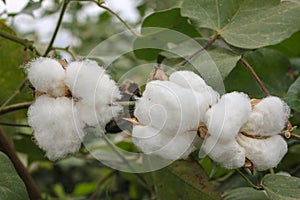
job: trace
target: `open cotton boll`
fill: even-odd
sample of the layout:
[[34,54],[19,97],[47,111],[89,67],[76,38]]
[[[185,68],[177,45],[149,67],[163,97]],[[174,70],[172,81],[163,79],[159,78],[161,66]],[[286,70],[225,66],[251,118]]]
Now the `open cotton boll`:
[[200,113],[198,108],[199,106],[201,97],[199,94],[187,89],[183,88],[172,82],[168,81],[156,81],[152,81],[148,83],[142,97],[137,100],[134,114],[137,118],[141,124],[151,126],[155,128],[168,134],[174,135],[178,132],[198,128]]
[[82,132],[83,126],[84,126],[83,122],[78,119],[78,114],[76,109],[72,105],[72,101],[66,97],[52,98],[47,95],[43,95],[38,97],[33,105],[31,105],[28,111],[28,123],[32,128],[34,132],[34,136],[40,148],[46,151],[46,156],[51,160],[55,160],[63,157],[70,153],[78,152],[81,144],[81,140],[84,136],[84,132]]
[[237,135],[239,131],[243,124],[247,121],[251,111],[251,106],[249,97],[245,93],[231,92],[233,93],[228,93],[222,96],[219,102],[211,107],[207,112],[205,118],[206,116],[206,124],[208,129],[208,133],[212,136],[216,138],[220,138],[222,140],[233,140]]
[[[200,105],[200,112],[202,113],[206,112],[209,107],[213,105],[217,102],[219,98],[219,94],[206,84],[204,80],[198,75],[191,71],[176,71],[170,75],[169,80],[181,86],[182,87],[194,90],[194,91],[199,92],[203,96],[202,101]],[[204,115],[202,115],[200,121],[204,122]]]
[[100,122],[101,124],[105,124],[122,109],[115,101],[121,97],[120,92],[114,81],[113,81],[101,66],[100,68],[95,61],[86,60],[84,61],[78,61],[70,63],[67,68],[66,73],[66,78],[65,82],[71,91],[74,97],[80,99],[75,104],[81,114],[80,115],[81,119],[87,124],[93,126]]
[[67,90],[64,83],[65,75],[65,71],[59,62],[54,59],[42,57],[39,58],[33,61],[28,64],[26,69],[28,76],[28,78],[31,83],[35,89],[39,91],[44,92],[54,97],[64,96]]
[[225,168],[229,169],[233,169],[238,168],[243,166],[245,162],[245,150],[241,147],[239,145],[236,141],[237,140],[226,140],[226,141],[216,138],[212,136],[208,136],[205,140],[203,144],[202,143],[201,151],[203,151],[213,160]]
[[237,138],[237,142],[244,148],[246,153],[246,157],[250,159],[252,162],[255,168],[260,171],[272,168],[277,166],[287,152],[287,144],[285,140],[279,135],[275,135],[265,139],[256,139],[244,136],[245,135],[239,134]]
[[287,104],[277,97],[271,96],[263,99],[257,104],[254,107],[252,111],[246,124],[242,128],[241,130],[249,134],[253,135],[268,136],[275,135],[281,132],[284,127],[287,120],[290,114],[290,109]]
[[142,150],[145,154],[152,155],[157,155],[165,159],[174,160],[187,157],[195,148],[193,142],[196,136],[196,132],[188,132],[180,133],[174,136],[171,136],[160,131],[150,126],[134,126],[132,133],[132,139],[134,144]]

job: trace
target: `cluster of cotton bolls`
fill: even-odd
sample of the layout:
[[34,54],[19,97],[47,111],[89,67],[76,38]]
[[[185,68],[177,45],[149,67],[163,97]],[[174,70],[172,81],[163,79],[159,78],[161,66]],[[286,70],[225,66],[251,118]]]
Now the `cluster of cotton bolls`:
[[160,156],[164,158],[173,160],[186,157],[191,152],[197,148],[195,144],[197,140],[196,133],[198,126],[203,124],[207,127],[207,131],[205,139],[200,151],[199,156],[206,154],[212,159],[224,167],[230,169],[242,167],[245,163],[246,159],[250,160],[257,170],[263,170],[277,166],[280,161],[287,152],[287,143],[279,134],[282,130],[290,114],[290,109],[280,98],[271,96],[251,104],[251,101],[247,94],[237,92],[227,93],[220,97],[218,93],[205,83],[204,80],[194,73],[189,71],[178,71],[171,74],[168,81],[155,80],[148,83],[142,97],[136,103],[136,108],[134,114],[140,124],[134,126],[132,134],[134,143],[145,153]]
[[46,155],[49,159],[54,160],[61,158],[70,153],[73,153],[79,150],[82,140],[85,135],[84,127],[89,126],[103,126],[122,109],[115,101],[121,97],[120,93],[115,83],[109,76],[101,66],[100,68],[95,61],[85,60],[72,62],[63,66],[58,60],[49,58],[41,57],[27,64],[26,70],[29,80],[36,91],[36,100],[30,107],[28,111],[28,122],[34,132],[34,136],[40,148],[46,151]]

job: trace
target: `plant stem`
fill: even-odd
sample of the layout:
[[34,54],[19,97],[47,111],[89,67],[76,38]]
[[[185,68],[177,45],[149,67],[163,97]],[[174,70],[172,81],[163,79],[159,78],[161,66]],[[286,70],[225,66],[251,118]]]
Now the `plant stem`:
[[56,50],[65,52],[69,54],[72,58],[74,61],[76,59],[75,55],[69,50],[69,46],[64,48],[58,47],[52,47],[51,50]]
[[59,29],[62,22],[63,17],[65,13],[67,6],[69,2],[69,0],[64,0],[62,4],[63,4],[62,7],[57,23],[51,39],[45,52],[43,55],[43,56],[47,56],[50,51],[52,50],[52,46],[54,42],[57,35]]
[[210,46],[215,42],[219,35],[217,34],[216,34],[205,44],[206,45],[202,47],[198,50],[189,56],[182,62],[180,66],[184,66],[192,60],[193,58],[204,50],[206,49]]
[[6,32],[0,30],[0,36],[7,39],[19,44],[20,44],[26,48],[24,49],[28,49],[31,50],[35,54],[39,56],[41,55],[33,45],[33,42],[26,39],[22,39],[14,35],[6,33]]
[[253,76],[258,84],[259,84],[260,87],[263,91],[266,96],[270,96],[270,94],[266,87],[265,87],[263,83],[254,70],[248,62],[243,58],[240,59],[241,61],[244,65],[250,72]]
[[37,186],[33,180],[29,173],[18,157],[15,150],[14,150],[13,146],[6,136],[3,130],[0,127],[0,150],[4,152],[10,159],[12,162],[17,172],[23,181],[27,189],[28,194],[31,200],[37,200],[41,199],[41,194]]
[[0,125],[5,126],[21,127],[31,127],[29,125],[25,124],[10,123],[6,122],[0,122]]
[[2,112],[2,111],[7,104],[17,95],[19,94],[22,89],[25,85],[27,79],[25,78],[14,92],[0,107],[0,112]]
[[260,185],[258,186],[253,184],[250,179],[247,179],[249,178],[238,169],[236,169],[236,170],[248,184],[250,186],[257,190],[261,190],[264,188]]
[[101,186],[101,185],[105,183],[107,179],[108,179],[117,173],[117,171],[116,170],[112,170],[111,172],[104,177],[99,180],[95,189],[91,195],[90,194],[89,200],[92,200],[96,198],[97,193]]
[[3,108],[0,112],[0,116],[1,115],[11,112],[18,110],[25,109],[26,109],[34,102],[24,102],[20,103],[14,104],[4,107]]

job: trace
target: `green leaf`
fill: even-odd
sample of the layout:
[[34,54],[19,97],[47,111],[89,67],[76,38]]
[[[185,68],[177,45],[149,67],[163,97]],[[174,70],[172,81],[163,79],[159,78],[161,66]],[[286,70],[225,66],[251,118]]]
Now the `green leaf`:
[[183,199],[187,200],[192,199],[201,199],[212,200],[221,199],[220,195],[216,192],[210,183],[207,175],[202,167],[198,164],[194,162],[190,161],[183,160],[179,160],[167,167],[158,171],[152,173],[153,181],[157,189],[157,195],[158,199]]
[[298,112],[300,112],[300,77],[298,77],[298,79],[292,84],[288,90],[287,94],[285,98],[285,100],[289,106],[293,109]]
[[137,57],[142,59],[149,60],[155,60],[160,52],[167,49],[168,44],[171,43],[177,44],[190,38],[200,36],[196,29],[188,23],[187,18],[180,16],[180,8],[175,8],[169,10],[157,12],[148,16],[142,23],[142,28],[141,32],[143,36],[136,39],[134,43],[134,52]]
[[263,178],[262,183],[263,186],[269,196],[270,200],[295,200],[299,199],[300,195],[300,178],[295,177],[283,176],[279,175],[269,174]]
[[[0,78],[1,91],[0,96],[0,104],[4,102],[9,96],[11,96],[18,87],[22,81],[25,77],[25,75],[21,68],[20,70],[20,65],[24,63],[25,59],[25,53],[24,48],[23,46],[2,37],[0,37],[0,67],[1,65],[0,72],[1,75]],[[0,20],[0,30],[9,34],[14,35],[15,35],[14,31],[8,27],[2,22]]]
[[29,199],[24,183],[18,175],[14,168],[14,167],[7,156],[1,152],[0,153],[0,199],[11,200],[24,200]]
[[218,0],[214,1],[208,0],[184,0],[181,11],[182,15],[188,17],[193,20],[198,28],[208,28],[214,30],[223,37],[225,41],[234,46],[249,49],[259,48],[265,46],[275,44],[291,36],[292,34],[300,29],[300,18],[298,13],[300,12],[300,3],[296,1],[264,0],[265,1],[249,0],[238,0],[234,1],[230,0]]
[[223,198],[225,200],[262,200],[268,200],[267,196],[265,195],[264,191],[260,190],[256,190],[252,188],[248,187],[241,187],[239,188],[238,188],[228,191],[224,193]]
[[[292,82],[288,75],[288,68],[290,65],[289,60],[283,55],[273,50],[267,49],[258,49],[258,50],[245,53],[244,58],[252,67],[264,84],[271,94],[274,95],[284,97],[289,86]],[[260,98],[265,96],[253,77],[253,76],[240,61],[237,66],[224,81],[227,92],[232,91],[239,91],[244,92],[248,94],[252,97]]]

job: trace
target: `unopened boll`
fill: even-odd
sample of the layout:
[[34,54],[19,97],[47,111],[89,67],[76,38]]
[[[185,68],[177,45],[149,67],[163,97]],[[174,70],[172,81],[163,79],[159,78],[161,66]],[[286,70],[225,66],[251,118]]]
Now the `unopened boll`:
[[83,61],[78,61],[70,63],[67,68],[66,73],[66,78],[65,82],[68,87],[72,93],[73,97],[80,103],[74,105],[79,109],[82,114],[83,112],[82,118],[87,124],[93,126],[97,124],[97,122],[104,124],[106,123],[121,110],[121,107],[114,102],[121,97],[119,90],[115,83],[109,76],[101,66],[100,68],[95,61],[85,60]]
[[234,140],[243,124],[247,122],[249,116],[251,111],[251,106],[249,97],[243,93],[234,92],[223,95],[218,103],[214,105],[207,111],[206,116],[206,123],[208,130],[208,134],[215,138],[219,138],[222,140]]
[[82,130],[84,125],[82,121],[78,119],[78,113],[76,109],[72,105],[72,101],[65,97],[52,98],[47,95],[43,95],[38,97],[33,105],[31,105],[28,111],[28,123],[32,128],[34,132],[34,136],[40,148],[46,151],[46,155],[50,160],[54,160],[65,157],[67,154],[77,152],[79,149],[81,144],[81,140],[84,136],[84,132]]
[[216,138],[213,136],[208,136],[205,140],[201,148],[201,151],[204,151],[211,159],[215,161],[222,166],[228,169],[232,169],[241,167],[244,165],[245,161],[245,150],[235,141],[237,140],[224,140]]
[[283,102],[280,98],[271,96],[263,99],[257,104],[254,106],[252,111],[246,124],[242,127],[242,131],[243,131],[251,135],[268,136],[276,135],[280,133],[284,127],[287,120],[290,114],[290,109],[285,102]]
[[31,83],[35,89],[41,92],[43,92],[54,97],[64,96],[67,90],[64,84],[65,75],[65,71],[59,62],[54,59],[42,57],[39,58],[33,61],[28,64],[26,69],[28,76],[28,78]]
[[287,144],[285,140],[279,135],[275,135],[268,138],[262,139],[257,139],[248,137],[241,134],[239,134],[237,138],[238,143],[244,148],[246,153],[246,157],[250,159],[257,170],[264,170],[272,168],[277,166],[287,152]]

